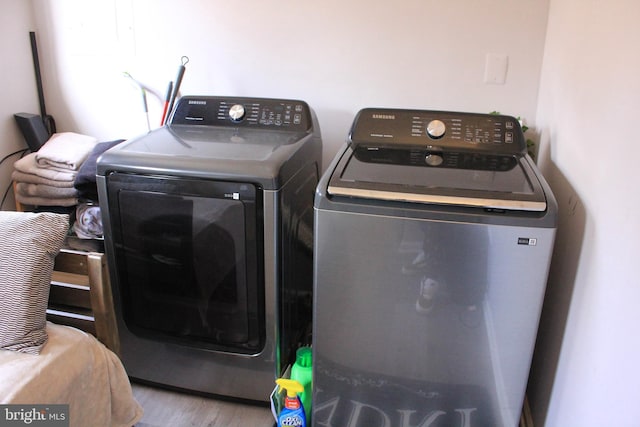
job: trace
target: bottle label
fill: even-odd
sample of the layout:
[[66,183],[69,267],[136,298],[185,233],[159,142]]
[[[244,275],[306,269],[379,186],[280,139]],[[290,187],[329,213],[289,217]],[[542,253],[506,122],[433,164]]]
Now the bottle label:
[[281,426],[303,426],[303,422],[301,418],[298,416],[288,416],[282,419],[281,420]]
[[285,408],[289,409],[294,410],[300,409],[300,401],[296,398],[292,398],[286,397],[285,400]]

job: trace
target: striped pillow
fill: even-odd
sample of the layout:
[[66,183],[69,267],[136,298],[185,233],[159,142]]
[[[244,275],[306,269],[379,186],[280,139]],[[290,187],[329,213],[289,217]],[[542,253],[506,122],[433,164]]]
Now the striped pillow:
[[46,311],[54,259],[64,242],[69,223],[68,215],[49,213],[35,213],[0,211],[0,349],[12,350],[27,353],[38,354],[47,340],[46,325]]

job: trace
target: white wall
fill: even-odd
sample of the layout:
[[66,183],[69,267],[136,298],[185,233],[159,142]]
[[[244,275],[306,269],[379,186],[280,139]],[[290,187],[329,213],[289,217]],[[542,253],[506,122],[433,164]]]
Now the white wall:
[[[163,96],[168,82],[175,78],[182,55],[190,57],[182,87],[182,94],[255,96],[297,98],[307,101],[317,113],[325,141],[325,166],[344,140],[355,113],[362,107],[377,106],[431,108],[487,112],[496,110],[534,120],[548,1],[522,0],[517,2],[501,0],[460,1],[434,0],[404,0],[400,2],[354,0],[350,1],[329,0],[318,2],[248,0],[237,3],[219,0],[104,0],[33,0],[42,37],[46,68],[46,89],[51,111],[62,130],[74,130],[104,139],[125,138],[147,131],[139,94],[121,75],[125,70]],[[508,54],[509,59],[506,85],[483,84],[486,53]],[[150,96],[152,127],[158,124],[161,104]]]
[[559,201],[561,218],[546,302],[529,389],[536,426],[636,426],[640,376],[640,342],[638,338],[640,287],[638,276],[637,243],[640,232],[638,186],[640,182],[637,160],[640,156],[637,125],[640,108],[640,3],[634,0],[595,1],[569,0],[551,0],[536,127],[544,133],[541,163]]
[[[26,145],[14,121],[13,114],[23,112],[39,114],[39,108],[33,63],[31,57],[29,31],[34,30],[32,8],[31,3],[20,0],[0,0],[0,26],[2,33],[0,40],[0,53],[2,57],[2,65],[0,69],[0,81],[3,82],[0,98],[0,159],[18,150],[26,148]],[[12,164],[19,156],[8,158],[0,167],[0,201],[10,185],[10,176],[13,169]],[[5,202],[0,209],[14,209],[13,195],[10,191]]]

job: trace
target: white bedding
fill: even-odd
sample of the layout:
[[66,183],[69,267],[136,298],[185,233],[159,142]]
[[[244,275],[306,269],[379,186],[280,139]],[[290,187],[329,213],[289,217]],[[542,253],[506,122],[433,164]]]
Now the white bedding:
[[69,412],[70,426],[84,427],[91,426],[133,426],[142,416],[142,409],[133,397],[128,377],[118,357],[92,336],[74,328],[47,322],[48,340],[39,355],[27,354],[0,349],[0,404],[69,404]]

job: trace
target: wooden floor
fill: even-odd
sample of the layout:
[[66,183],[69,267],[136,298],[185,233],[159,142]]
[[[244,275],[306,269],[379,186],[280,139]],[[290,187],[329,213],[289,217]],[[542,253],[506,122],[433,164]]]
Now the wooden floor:
[[141,421],[135,427],[162,427],[166,426],[177,427],[197,426],[218,427],[275,427],[275,422],[269,407],[239,403],[165,390],[135,383],[132,383],[133,393],[136,399],[144,409],[144,415]]

